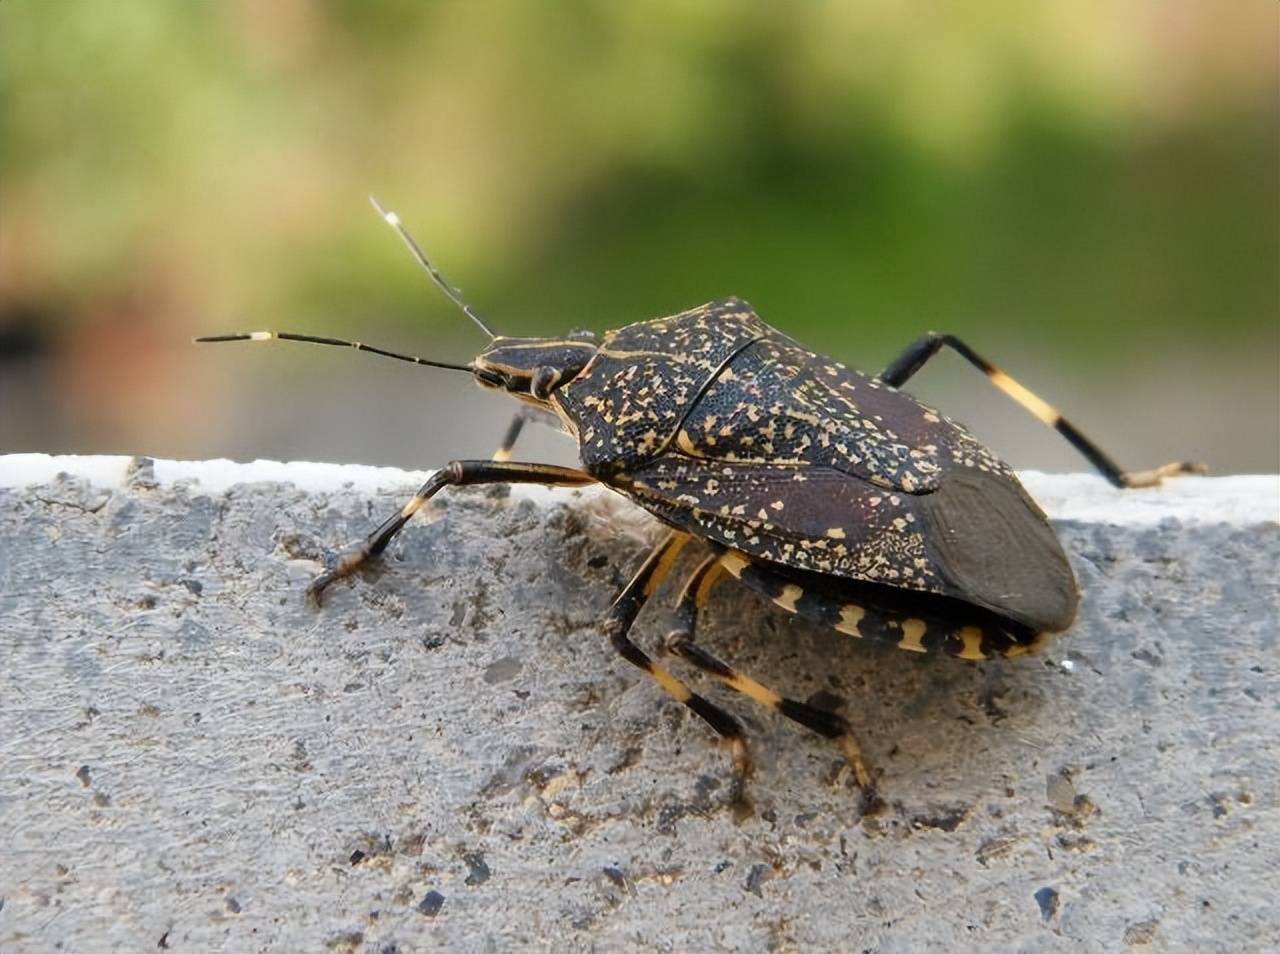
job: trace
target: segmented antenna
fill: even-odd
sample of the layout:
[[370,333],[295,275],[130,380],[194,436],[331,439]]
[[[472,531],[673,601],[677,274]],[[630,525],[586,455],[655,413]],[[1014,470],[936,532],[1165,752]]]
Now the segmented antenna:
[[375,209],[384,220],[396,230],[415,258],[428,274],[432,280],[454,304],[458,307],[491,339],[498,337],[462,298],[459,292],[450,285],[430,260],[395,212],[385,209],[374,196],[370,194],[369,199]]
[[470,366],[447,363],[394,352],[359,342],[354,342],[336,338],[284,332],[262,331],[197,337],[192,340],[197,343],[214,343],[240,341],[261,341],[282,340],[340,347],[347,347],[411,363],[439,368],[475,373],[475,369]]

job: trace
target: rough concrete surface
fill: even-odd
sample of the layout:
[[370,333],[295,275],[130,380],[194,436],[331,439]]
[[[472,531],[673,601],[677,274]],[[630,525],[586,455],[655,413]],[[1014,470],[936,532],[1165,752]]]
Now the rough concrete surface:
[[[385,567],[337,585],[319,612],[301,598],[323,552],[355,539],[397,506],[412,487],[306,492],[285,484],[165,485],[145,463],[115,488],[71,477],[0,494],[0,950],[422,951],[591,950],[728,951],[1262,951],[1280,948],[1277,782],[1280,526],[1273,522],[1058,523],[1085,595],[1078,625],[1040,658],[975,664],[878,648],[796,621],[728,584],[715,593],[702,639],[744,670],[799,698],[836,699],[859,730],[885,806],[869,816],[829,745],[710,685],[705,690],[745,718],[758,760],[749,817],[734,816],[728,759],[705,727],[609,650],[595,624],[656,530],[590,493],[560,492],[546,502],[484,489],[444,495],[393,544]],[[669,628],[670,585],[638,622],[637,640],[652,648]]]

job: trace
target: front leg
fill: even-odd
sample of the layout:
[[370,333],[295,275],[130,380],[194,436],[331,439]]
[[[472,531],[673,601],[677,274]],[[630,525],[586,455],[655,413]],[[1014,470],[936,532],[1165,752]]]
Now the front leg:
[[386,520],[360,543],[352,545],[339,553],[333,567],[315,578],[307,588],[307,595],[318,604],[325,589],[334,582],[351,574],[370,560],[379,556],[393,538],[430,498],[447,486],[463,486],[494,483],[530,483],[551,486],[577,486],[594,483],[596,479],[583,471],[553,465],[477,460],[452,461],[435,472],[400,510]]

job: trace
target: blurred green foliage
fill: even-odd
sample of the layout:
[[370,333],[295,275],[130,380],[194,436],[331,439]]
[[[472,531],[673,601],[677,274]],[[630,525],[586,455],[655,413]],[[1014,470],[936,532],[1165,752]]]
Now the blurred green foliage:
[[372,314],[450,321],[359,203],[370,188],[394,202],[454,278],[510,330],[616,325],[735,291],[796,332],[818,339],[903,339],[903,327],[1000,325],[1077,342],[1160,328],[1184,337],[1244,334],[1276,319],[1278,239],[1274,3],[1156,2],[744,5],[733,3],[422,3],[409,0],[197,4],[11,0],[0,6],[0,198],[4,211],[4,294],[50,299],[71,316],[151,267],[174,271],[197,311],[264,311],[339,326]]
[[174,333],[267,325],[375,336],[378,324],[390,342],[457,357],[476,345],[474,333],[426,283],[364,203],[370,190],[400,212],[453,281],[504,333],[553,333],[571,326],[608,328],[734,293],[752,300],[769,321],[856,364],[871,365],[927,327],[963,333],[980,345],[1017,339],[1099,367],[1159,350],[1275,348],[1280,258],[1280,171],[1275,0],[989,0],[959,4],[864,0],[854,3],[615,2],[296,0],[159,3],[149,0],[0,0],[0,330],[18,314],[73,332],[142,323]]

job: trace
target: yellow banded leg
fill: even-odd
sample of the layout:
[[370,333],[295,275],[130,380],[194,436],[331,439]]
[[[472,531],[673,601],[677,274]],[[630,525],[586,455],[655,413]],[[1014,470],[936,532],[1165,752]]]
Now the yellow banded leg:
[[505,462],[511,459],[513,449],[526,424],[531,420],[531,415],[526,409],[522,408],[516,412],[492,458],[494,461]]
[[635,575],[616,597],[603,624],[603,629],[615,650],[624,658],[653,678],[668,695],[697,714],[728,743],[739,779],[744,779],[750,775],[752,766],[742,727],[736,718],[694,692],[682,681],[654,661],[628,638],[628,633],[637,615],[668,574],[689,537],[682,532],[673,532],[651,552]]
[[350,546],[336,556],[333,567],[315,578],[307,588],[307,594],[318,603],[325,588],[334,582],[351,574],[371,559],[378,557],[394,537],[427,501],[445,487],[493,483],[532,483],[553,486],[574,486],[595,483],[595,478],[585,472],[555,465],[468,460],[451,462],[434,473],[408,502],[397,513],[386,520],[360,543]]
[[878,376],[880,381],[896,388],[901,386],[944,346],[949,347],[985,374],[994,385],[1047,425],[1055,429],[1116,487],[1131,488],[1156,486],[1166,477],[1184,474],[1202,474],[1208,472],[1204,464],[1189,462],[1173,462],[1150,470],[1125,472],[1104,452],[1061,415],[1059,411],[979,355],[956,336],[930,333],[912,344]]
[[675,611],[678,623],[677,629],[669,635],[668,642],[679,634],[690,640],[694,638],[698,615],[709,599],[715,587],[727,574],[721,561],[724,551],[717,550],[708,556],[695,568],[686,581],[676,601]]
[[780,695],[752,678],[737,671],[677,631],[668,636],[666,647],[670,652],[740,693],[819,734],[835,741],[852,770],[858,785],[864,789],[871,788],[872,779],[863,759],[860,747],[847,721],[841,716]]
[[666,650],[744,695],[817,733],[836,741],[849,764],[859,785],[865,789],[871,785],[871,777],[864,763],[859,745],[848,723],[840,716],[782,696],[748,676],[739,673],[694,642],[698,613],[705,607],[715,586],[729,573],[725,561],[733,562],[739,556],[731,551],[717,551],[702,561],[689,576],[681,590],[676,609],[679,627],[669,634],[665,643]]
[[[873,781],[862,756],[860,747],[847,721],[839,715],[781,695],[747,675],[740,673],[690,640],[682,638],[668,639],[668,650],[728,686],[813,731],[835,741],[849,764],[860,787],[869,788]],[[673,633],[672,637],[680,637],[680,633]]]

